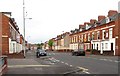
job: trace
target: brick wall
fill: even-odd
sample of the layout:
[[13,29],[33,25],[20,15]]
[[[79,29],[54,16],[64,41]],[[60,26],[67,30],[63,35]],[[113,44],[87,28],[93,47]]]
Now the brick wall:
[[2,13],[0,13],[0,57],[2,54]]
[[9,30],[9,18],[7,16],[3,15],[2,16],[2,37],[3,35],[2,40],[2,54],[8,54],[9,52],[9,39],[8,38],[10,33]]
[[119,55],[120,57],[120,29],[119,31],[120,27],[120,18],[118,18],[115,22],[116,27],[115,25],[115,27],[114,34],[116,38],[116,45],[115,49],[116,51],[116,55]]
[[119,17],[118,28],[118,54],[120,57],[120,19]]

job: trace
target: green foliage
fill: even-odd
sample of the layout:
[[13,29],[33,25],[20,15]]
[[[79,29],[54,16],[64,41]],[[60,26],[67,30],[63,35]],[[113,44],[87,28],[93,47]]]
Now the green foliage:
[[52,41],[54,40],[49,40],[48,44],[51,48],[52,47],[54,42]]
[[37,46],[38,49],[42,49],[42,46],[45,44],[41,43],[42,44],[38,43]]
[[91,49],[91,53],[93,54],[98,50],[95,49]]
[[40,44],[38,42],[37,46],[40,47]]
[[90,49],[85,50],[88,52],[89,52],[92,50]]

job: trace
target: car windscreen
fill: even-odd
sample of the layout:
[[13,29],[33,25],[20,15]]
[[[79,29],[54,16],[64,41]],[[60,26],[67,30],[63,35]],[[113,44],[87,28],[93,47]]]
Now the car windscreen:
[[84,51],[84,49],[79,49],[79,51]]
[[37,50],[40,52],[45,52],[45,50]]

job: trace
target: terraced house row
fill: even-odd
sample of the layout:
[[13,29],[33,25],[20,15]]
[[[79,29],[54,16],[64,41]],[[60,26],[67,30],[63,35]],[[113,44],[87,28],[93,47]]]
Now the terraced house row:
[[95,19],[90,19],[90,22],[85,22],[84,24],[80,24],[78,29],[72,30],[69,32],[67,32],[57,36],[56,38],[52,38],[52,39],[54,42],[53,49],[56,50],[63,50],[67,49],[72,50],[79,49],[83,49],[87,52],[90,51],[90,52],[94,50],[95,51],[94,54],[98,54],[113,55],[120,55],[120,49],[119,51],[120,46],[119,33],[120,33],[119,28],[120,30],[120,23],[119,25],[120,19],[120,14],[115,10],[111,10],[109,11],[107,16],[101,15],[99,15],[97,20]]
[[0,19],[1,17],[0,22],[0,38],[1,36],[0,41],[0,46],[1,54],[3,55],[7,55],[16,53],[20,53],[23,49],[24,48],[23,43],[24,39],[22,35],[20,34],[18,25],[16,24],[18,23],[16,23],[14,18],[11,18],[11,12],[0,12]]

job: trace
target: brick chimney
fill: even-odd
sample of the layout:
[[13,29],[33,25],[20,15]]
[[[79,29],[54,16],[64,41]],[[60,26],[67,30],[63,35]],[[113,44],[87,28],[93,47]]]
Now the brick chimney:
[[104,15],[99,15],[98,17],[98,21],[100,21],[106,18],[105,17]]
[[118,13],[116,10],[109,10],[108,14],[108,18],[110,16],[112,16]]
[[79,27],[79,29],[85,26],[84,24],[80,24]]
[[90,23],[93,24],[98,20],[95,19],[90,19]]
[[89,22],[84,22],[84,26],[87,26],[85,25],[91,23]]

